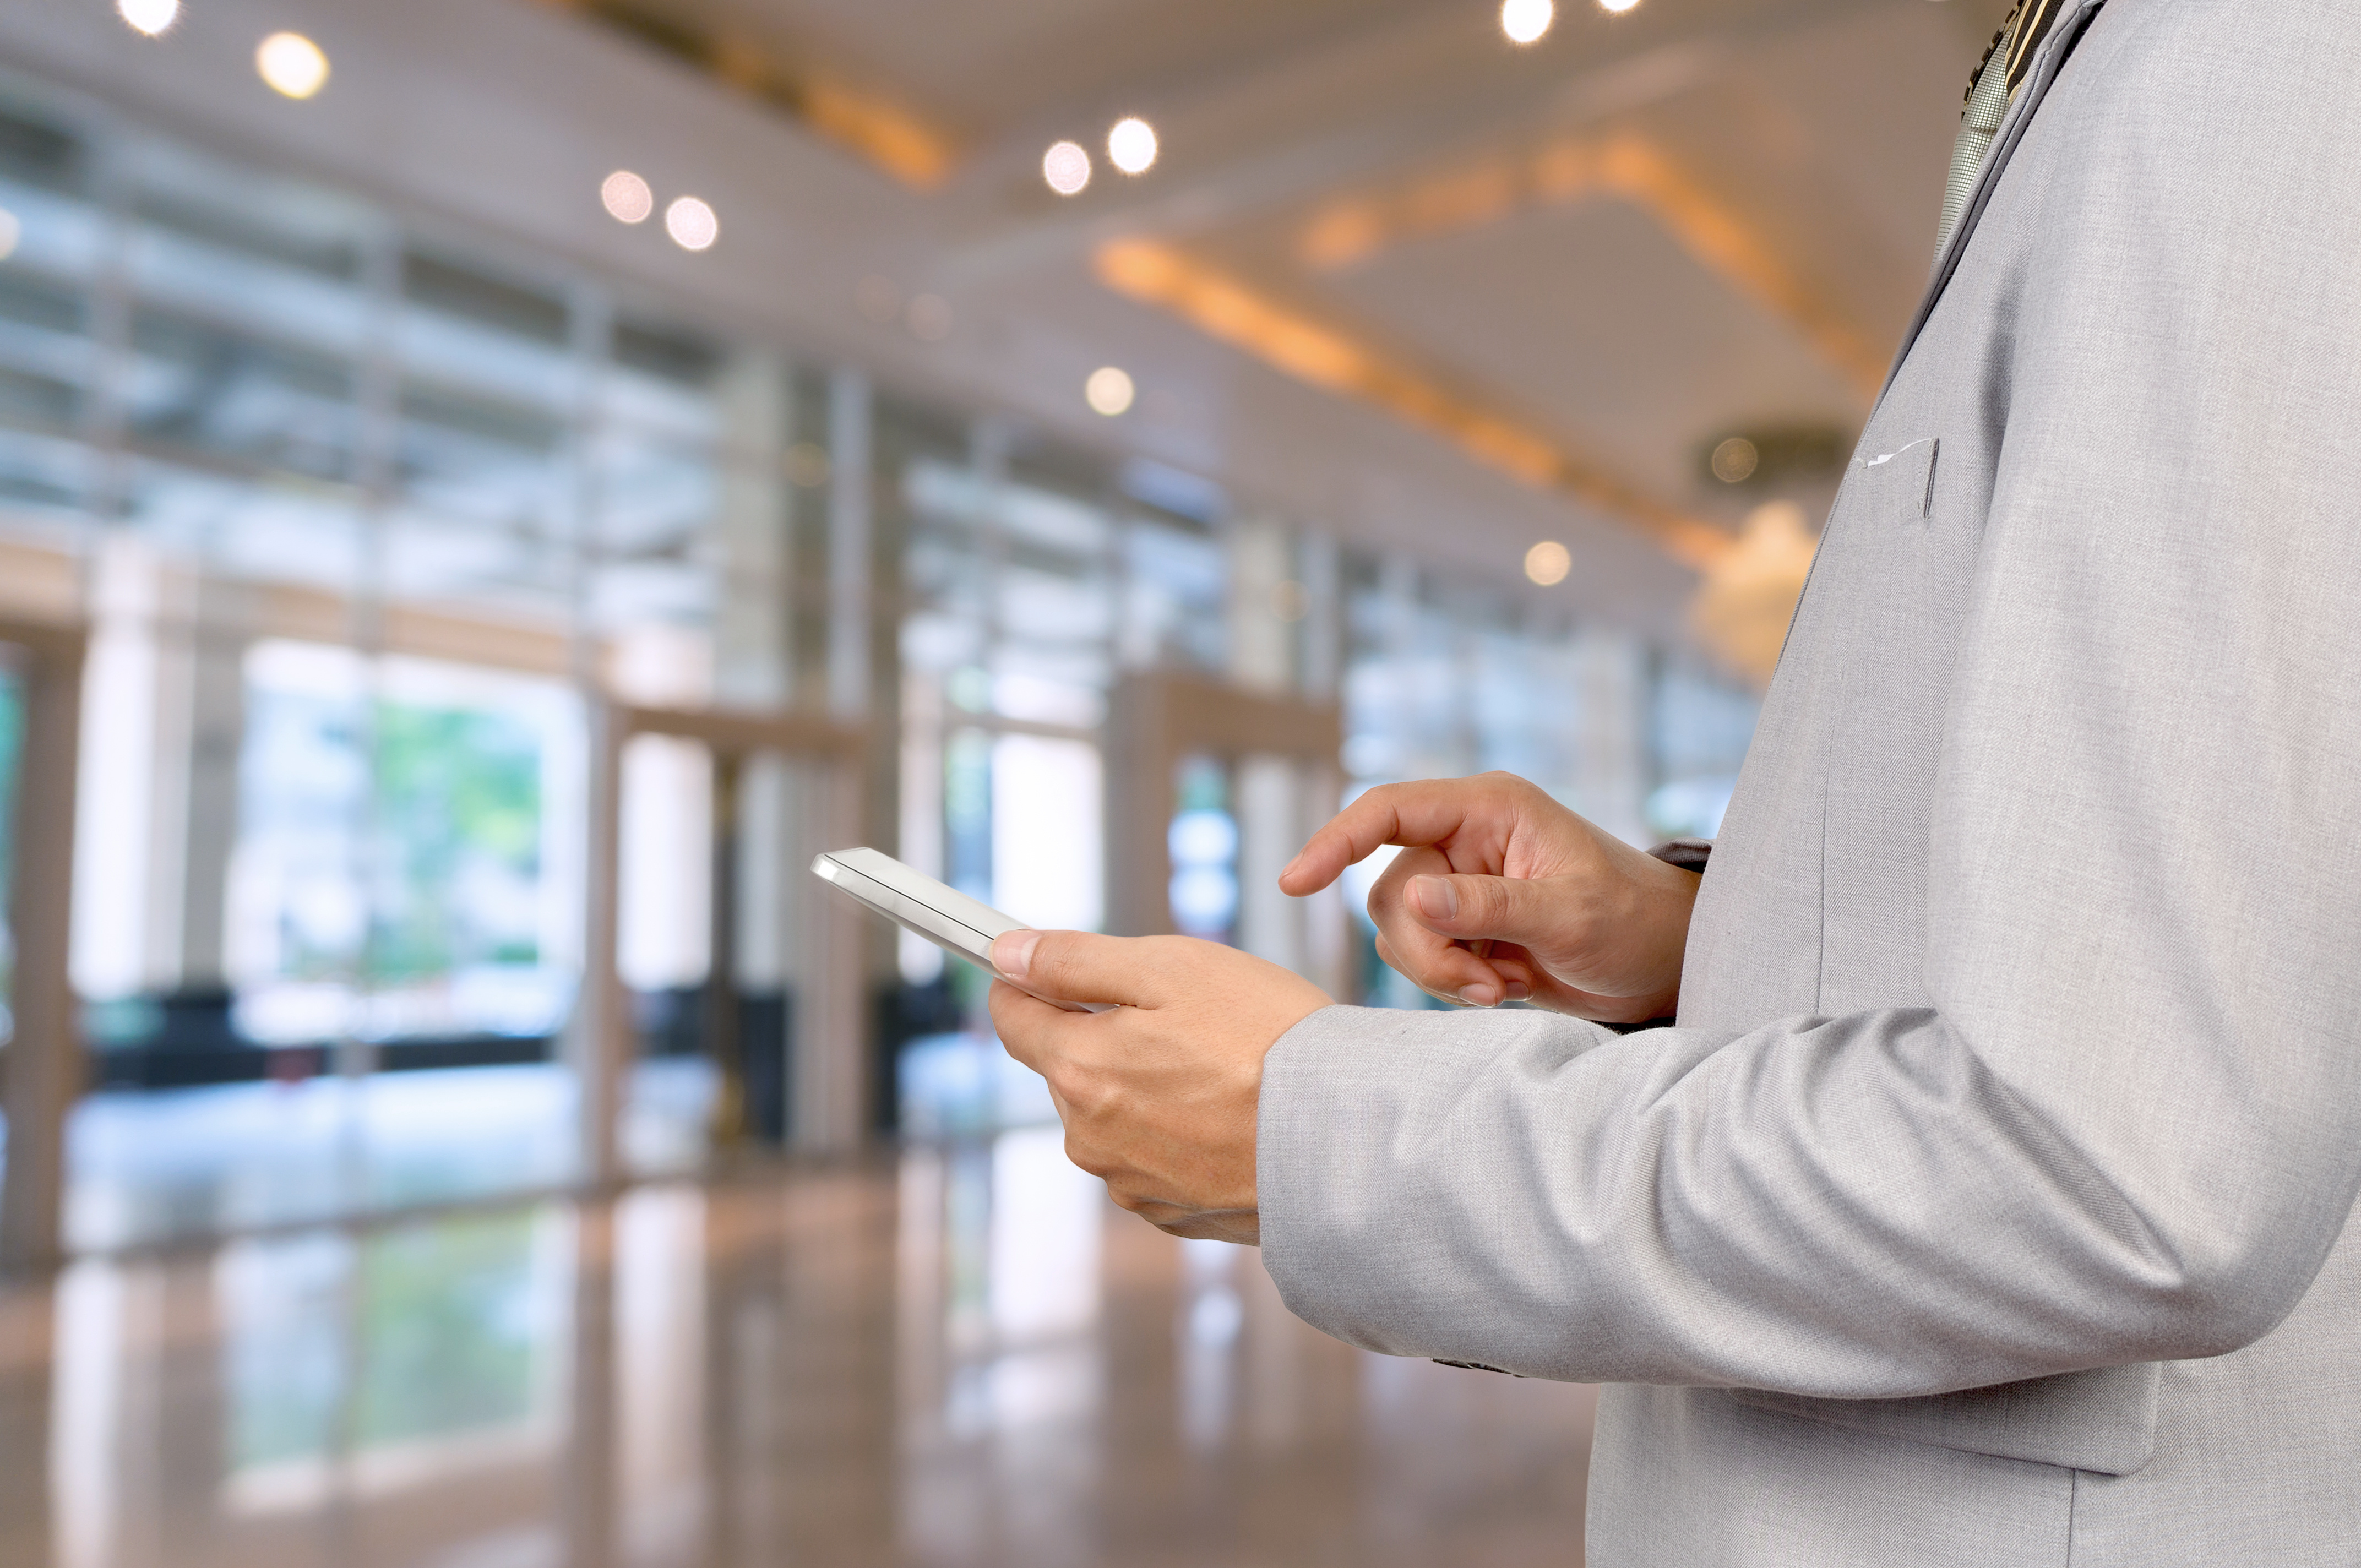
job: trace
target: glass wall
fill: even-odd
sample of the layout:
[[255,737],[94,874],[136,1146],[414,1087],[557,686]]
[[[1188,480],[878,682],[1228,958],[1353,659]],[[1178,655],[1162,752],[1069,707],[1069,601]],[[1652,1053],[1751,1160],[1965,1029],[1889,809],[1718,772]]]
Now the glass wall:
[[[796,693],[795,559],[813,524],[794,476],[798,372],[777,353],[720,350],[717,333],[595,277],[215,157],[19,81],[0,91],[0,614],[90,625],[72,961],[100,1090],[77,1114],[71,1227],[82,1245],[575,1179],[571,1080],[556,1069],[583,964],[589,693],[670,706],[785,703]],[[666,1029],[668,992],[695,987],[701,937],[627,923],[621,967],[643,978],[651,1055],[697,1045]],[[711,1076],[686,1058],[642,1074],[642,1146],[692,1158]],[[637,817],[675,821],[708,805],[677,756],[632,772]],[[702,909],[703,846],[625,890],[642,909]],[[464,1095],[429,1091],[452,1069],[472,1072]]]
[[1759,714],[1759,704],[1750,693],[1688,662],[1665,658],[1656,666],[1649,719],[1654,786],[1647,801],[1647,820],[1652,830],[1661,838],[1697,837],[1710,839],[1718,834]]
[[[575,1081],[560,1064],[577,1017],[593,854],[594,703],[851,716],[868,723],[862,836],[1037,925],[1103,926],[1111,709],[1131,673],[1172,669],[1343,707],[1346,786],[1506,767],[1630,837],[1700,829],[1718,811],[1753,716],[1751,699],[1616,632],[1572,624],[1247,510],[1194,476],[1068,449],[1012,421],[906,398],[567,265],[219,158],[28,82],[0,84],[0,612],[90,626],[72,961],[99,1087],[76,1113],[70,1227],[80,1246],[576,1180]],[[620,761],[619,951],[640,1050],[623,1140],[643,1168],[697,1162],[714,1123],[712,902],[716,864],[737,866],[730,999],[756,1135],[780,1134],[812,933],[796,900],[818,784],[778,761],[752,765],[722,810],[716,759],[695,741],[642,734]],[[912,1131],[1041,1114],[1046,1105],[979,1037],[979,978],[923,943],[878,940],[862,973],[881,1122],[921,1082]],[[1178,779],[1170,911],[1178,928],[1251,945],[1267,846],[1331,808],[1236,761],[1188,758]],[[1373,1000],[1416,1003],[1373,962],[1364,928],[1357,981]],[[0,680],[0,789],[10,776],[16,707]]]

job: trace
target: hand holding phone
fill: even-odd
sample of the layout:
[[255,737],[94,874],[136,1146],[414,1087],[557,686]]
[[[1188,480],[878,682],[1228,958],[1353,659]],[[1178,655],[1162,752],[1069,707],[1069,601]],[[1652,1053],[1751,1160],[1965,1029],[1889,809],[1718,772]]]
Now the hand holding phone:
[[[820,853],[811,865],[815,874],[867,908],[953,954],[975,963],[1005,983],[1015,984],[993,969],[989,952],[994,939],[1008,931],[1025,928],[1022,923],[872,848],[854,848]],[[1027,994],[1067,1011],[1102,1013],[1112,1005],[1064,1001],[1019,986]]]

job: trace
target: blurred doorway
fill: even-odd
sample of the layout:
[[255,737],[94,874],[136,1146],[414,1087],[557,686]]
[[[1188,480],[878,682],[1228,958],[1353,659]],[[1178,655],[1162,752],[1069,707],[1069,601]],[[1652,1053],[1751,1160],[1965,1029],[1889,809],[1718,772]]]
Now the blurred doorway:
[[[857,838],[865,730],[801,714],[601,705],[598,717],[586,894],[585,976],[571,1043],[582,1091],[580,1128],[587,1177],[599,1182],[674,1164],[702,1151],[662,1146],[681,1131],[679,1115],[650,1119],[631,1099],[666,1095],[700,1108],[709,1147],[758,1144],[811,1149],[850,1146],[864,1127],[860,930],[805,871],[813,855]],[[660,1068],[667,1062],[703,1068],[708,1078],[675,1083]]]
[[1180,932],[1232,943],[1312,978],[1335,995],[1350,997],[1346,930],[1337,893],[1296,901],[1278,893],[1277,875],[1310,834],[1333,813],[1340,797],[1342,717],[1335,702],[1246,691],[1203,677],[1157,671],[1126,676],[1113,703],[1114,757],[1108,828],[1114,928],[1130,936]]

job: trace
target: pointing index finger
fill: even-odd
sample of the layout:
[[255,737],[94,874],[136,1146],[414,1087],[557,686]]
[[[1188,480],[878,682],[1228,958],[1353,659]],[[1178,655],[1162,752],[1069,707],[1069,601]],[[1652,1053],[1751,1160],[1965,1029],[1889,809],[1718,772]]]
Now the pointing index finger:
[[1290,895],[1304,896],[1328,886],[1348,867],[1384,845],[1415,846],[1433,843],[1456,832],[1466,819],[1464,785],[1455,788],[1455,780],[1378,785],[1364,793],[1312,836],[1298,857],[1280,874],[1279,886]]

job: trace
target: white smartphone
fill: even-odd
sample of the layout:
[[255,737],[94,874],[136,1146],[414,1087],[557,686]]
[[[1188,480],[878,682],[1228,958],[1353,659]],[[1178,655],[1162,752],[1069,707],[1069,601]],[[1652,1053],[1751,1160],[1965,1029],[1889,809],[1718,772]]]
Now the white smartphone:
[[[990,949],[994,938],[1008,931],[1025,928],[1022,923],[872,848],[855,848],[820,853],[812,863],[813,872],[867,908],[953,954],[968,959],[1004,981],[991,963]],[[1103,1012],[1113,1005],[1074,1003],[1043,995],[1020,985],[1027,993],[1068,1011]]]

